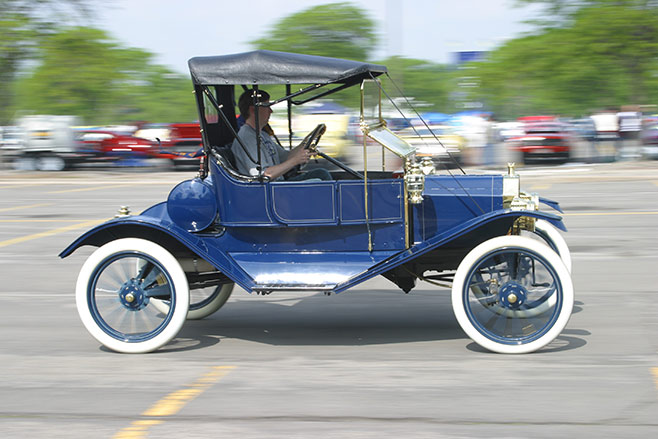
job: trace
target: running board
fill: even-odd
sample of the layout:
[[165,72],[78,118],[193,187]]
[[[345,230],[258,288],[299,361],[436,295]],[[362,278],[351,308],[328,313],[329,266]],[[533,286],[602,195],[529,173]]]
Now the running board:
[[275,291],[298,291],[321,292],[332,291],[337,285],[288,285],[275,284],[277,285],[255,285],[252,289],[253,292],[262,293],[267,293]]

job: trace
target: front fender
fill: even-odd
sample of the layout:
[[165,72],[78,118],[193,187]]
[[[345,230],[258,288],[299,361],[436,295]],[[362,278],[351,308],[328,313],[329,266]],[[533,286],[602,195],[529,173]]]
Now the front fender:
[[[491,222],[505,218],[514,219],[525,216],[546,220],[559,229],[565,231],[567,230],[560,216],[548,212],[504,209],[490,212],[476,217],[444,232],[436,235],[405,250],[379,263],[360,275],[349,280],[337,288],[335,292],[341,292],[355,285],[413,260],[429,252],[437,249],[463,236],[480,228],[486,227]],[[480,243],[474,241],[473,248]]]

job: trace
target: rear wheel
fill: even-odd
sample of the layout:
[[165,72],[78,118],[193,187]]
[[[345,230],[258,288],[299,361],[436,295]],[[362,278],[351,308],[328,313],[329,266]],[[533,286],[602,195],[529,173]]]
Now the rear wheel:
[[572,272],[572,261],[570,251],[568,246],[562,235],[560,233],[552,224],[545,220],[539,219],[535,222],[535,231],[533,233],[540,238],[559,255],[570,273]]
[[[205,288],[190,290],[190,302],[187,317],[188,320],[195,320],[202,319],[209,316],[217,311],[224,305],[231,295],[234,287],[234,282],[221,285]],[[167,300],[152,300],[151,303],[163,313],[167,313],[171,303]]]
[[488,240],[474,248],[460,263],[453,282],[452,293],[453,309],[460,325],[471,339],[486,349],[501,353],[526,353],[536,351],[552,341],[565,327],[572,311],[574,299],[573,287],[569,272],[557,253],[542,243],[526,237],[514,236],[504,236]]
[[[117,352],[132,353],[143,353],[158,349],[176,336],[185,321],[189,304],[188,284],[184,272],[175,258],[165,249],[150,241],[134,238],[126,238],[110,242],[97,249],[85,262],[80,272],[76,287],[76,303],[82,322],[94,338],[107,347]],[[154,299],[169,301],[170,305],[166,312],[161,312],[153,303]]]

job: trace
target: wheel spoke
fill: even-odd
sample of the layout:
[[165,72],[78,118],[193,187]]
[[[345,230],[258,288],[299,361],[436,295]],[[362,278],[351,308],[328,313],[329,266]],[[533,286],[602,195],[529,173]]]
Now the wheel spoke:
[[107,285],[111,285],[112,287],[116,286],[117,290],[119,289],[128,278],[125,277],[123,270],[119,270],[119,266],[112,264],[103,271],[103,279]]
[[130,280],[135,277],[135,273],[136,273],[134,265],[138,262],[138,260],[130,261],[131,258],[125,258],[117,261],[117,266],[121,271],[124,281]]

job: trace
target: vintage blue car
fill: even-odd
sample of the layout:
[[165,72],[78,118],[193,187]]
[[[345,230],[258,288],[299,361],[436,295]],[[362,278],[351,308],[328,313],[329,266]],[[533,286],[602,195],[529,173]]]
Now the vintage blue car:
[[[452,290],[452,304],[459,324],[474,341],[488,350],[503,353],[527,353],[540,349],[556,338],[567,324],[574,302],[569,249],[557,229],[566,230],[559,215],[538,210],[541,203],[560,211],[557,203],[521,191],[519,178],[511,165],[505,175],[439,174],[429,160],[417,161],[413,147],[390,131],[381,116],[382,76],[388,76],[386,67],[362,62],[271,51],[255,51],[241,54],[192,58],[189,62],[202,131],[205,158],[198,177],[176,185],[165,200],[136,215],[121,215],[83,234],[60,254],[63,259],[85,244],[98,247],[81,268],[76,287],[76,305],[85,327],[103,345],[118,352],[141,353],[157,350],[175,337],[186,320],[207,317],[224,305],[236,284],[248,292],[267,294],[282,291],[340,293],[381,274],[408,294],[420,280]],[[266,105],[286,103],[289,115],[293,107],[350,87],[360,91],[364,165],[358,171],[325,155],[316,147],[324,128],[318,127],[305,140],[305,145],[334,163],[333,180],[269,181],[260,166],[257,175],[241,175],[236,169],[230,147],[238,131],[234,97],[244,89],[266,87],[273,97]],[[368,148],[373,148],[373,139],[403,164],[404,173],[385,170],[383,163],[368,163]]]

